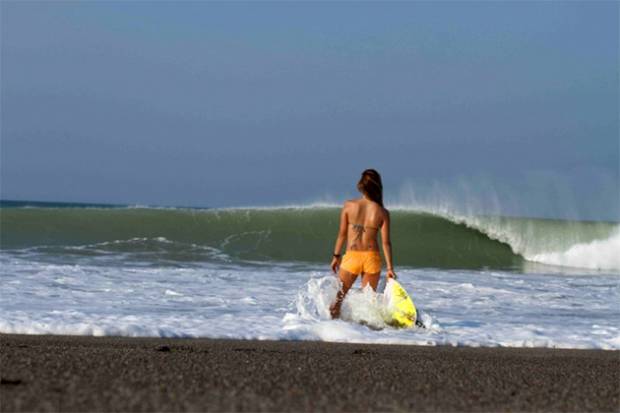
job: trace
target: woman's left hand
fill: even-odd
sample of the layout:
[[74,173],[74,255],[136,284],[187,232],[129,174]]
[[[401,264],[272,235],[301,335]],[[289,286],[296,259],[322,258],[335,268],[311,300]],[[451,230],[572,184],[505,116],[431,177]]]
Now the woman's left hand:
[[340,265],[341,258],[339,257],[333,257],[330,266],[335,274],[338,270]]

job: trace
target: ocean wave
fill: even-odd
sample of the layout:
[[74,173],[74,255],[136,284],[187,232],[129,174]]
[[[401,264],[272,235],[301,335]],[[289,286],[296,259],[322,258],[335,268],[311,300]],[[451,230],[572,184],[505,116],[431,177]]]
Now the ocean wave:
[[527,260],[566,267],[582,268],[586,268],[598,270],[615,270],[620,269],[620,230],[605,240],[596,240],[586,243],[582,243],[576,244],[564,251],[543,253],[526,256]]
[[[330,203],[244,208],[221,208],[213,209],[128,207],[108,208],[4,207],[0,216],[2,249],[16,250],[37,247],[60,247],[130,254],[175,252],[167,258],[181,262],[191,260],[219,260],[300,262],[322,262],[328,260],[338,224],[339,208]],[[557,267],[609,271],[620,271],[620,261],[614,253],[618,248],[620,228],[617,223],[457,214],[446,208],[433,208],[404,205],[388,205],[392,213],[392,237],[395,263],[412,267],[522,269],[529,263],[540,263]],[[203,254],[184,254],[184,251],[199,251]]]

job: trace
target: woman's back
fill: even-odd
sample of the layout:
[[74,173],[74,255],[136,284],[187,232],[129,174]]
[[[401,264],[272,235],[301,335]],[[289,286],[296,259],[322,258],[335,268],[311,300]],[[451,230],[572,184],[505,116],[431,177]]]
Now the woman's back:
[[379,250],[377,239],[377,235],[384,221],[385,211],[380,205],[375,202],[363,198],[361,199],[348,201],[345,205],[345,213],[347,217],[348,226],[347,235],[347,250]]
[[[381,230],[383,251],[387,268],[386,276],[391,279],[396,277],[393,268],[390,235],[390,219],[388,211],[383,207],[383,189],[381,177],[375,169],[368,169],[363,172],[357,187],[363,197],[355,200],[346,201],[340,215],[340,221],[332,260],[330,265],[333,271],[338,273],[339,280],[342,284],[335,301],[330,307],[330,314],[335,318],[339,316],[342,302],[347,292],[351,287],[358,276],[362,276],[362,287],[369,285],[376,291],[381,271],[382,263],[378,241],[378,234]],[[347,252],[341,257],[341,251],[346,242]]]

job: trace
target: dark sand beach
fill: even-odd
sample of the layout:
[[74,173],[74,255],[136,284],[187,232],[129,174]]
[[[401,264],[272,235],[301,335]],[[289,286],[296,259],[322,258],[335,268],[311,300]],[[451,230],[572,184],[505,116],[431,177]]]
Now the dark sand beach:
[[620,351],[493,348],[469,348],[344,344],[317,342],[280,342],[227,340],[1,335],[1,411],[10,411],[529,411],[620,411]]

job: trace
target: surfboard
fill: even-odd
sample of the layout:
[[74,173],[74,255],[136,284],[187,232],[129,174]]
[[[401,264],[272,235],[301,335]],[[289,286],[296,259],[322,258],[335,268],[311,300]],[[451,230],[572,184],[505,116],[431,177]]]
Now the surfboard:
[[384,292],[384,298],[386,306],[386,313],[385,320],[387,324],[397,327],[406,328],[412,327],[416,324],[417,310],[412,300],[404,288],[395,279],[388,279]]

